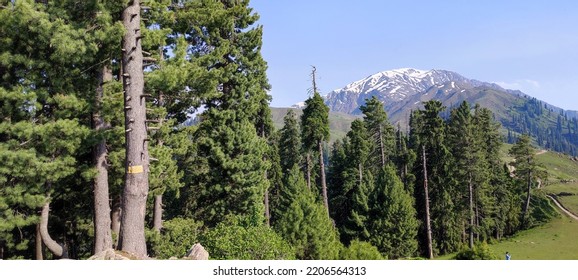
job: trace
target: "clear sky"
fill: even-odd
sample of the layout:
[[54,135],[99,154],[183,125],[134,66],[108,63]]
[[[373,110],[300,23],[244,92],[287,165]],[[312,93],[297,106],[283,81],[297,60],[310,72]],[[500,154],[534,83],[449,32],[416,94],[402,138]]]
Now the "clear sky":
[[289,106],[306,99],[311,85],[311,65],[316,65],[319,91],[324,94],[375,73],[398,68],[439,69],[454,71],[468,78],[497,83],[506,88],[519,89],[528,94],[565,109],[578,110],[578,1],[572,0],[517,1],[503,0],[445,0],[441,1],[377,0],[251,0],[250,5],[261,17],[258,23],[264,27],[262,55],[269,64],[268,77],[272,87],[273,107]]

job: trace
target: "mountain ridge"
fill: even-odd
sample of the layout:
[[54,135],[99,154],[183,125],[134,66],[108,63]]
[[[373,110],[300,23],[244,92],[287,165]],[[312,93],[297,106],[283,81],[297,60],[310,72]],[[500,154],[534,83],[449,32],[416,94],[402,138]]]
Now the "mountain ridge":
[[495,119],[501,123],[508,136],[508,141],[514,141],[512,135],[524,133],[529,133],[534,137],[539,146],[558,151],[576,155],[578,148],[578,115],[577,111],[565,110],[532,97],[518,90],[505,89],[494,83],[485,82],[467,78],[455,72],[437,69],[427,70],[421,70],[410,68],[402,68],[375,73],[365,78],[348,84],[342,88],[334,90],[323,96],[331,112],[337,112],[361,117],[359,107],[365,104],[366,99],[376,96],[382,102],[392,124],[408,130],[410,112],[423,109],[423,103],[433,99],[441,101],[448,111],[465,101],[471,104],[478,104],[493,111]]

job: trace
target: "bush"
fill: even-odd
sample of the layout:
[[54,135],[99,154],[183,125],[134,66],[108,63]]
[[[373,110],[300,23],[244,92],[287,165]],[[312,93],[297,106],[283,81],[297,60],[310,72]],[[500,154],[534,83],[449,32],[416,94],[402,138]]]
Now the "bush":
[[485,243],[476,244],[473,249],[468,248],[460,251],[456,256],[455,259],[460,260],[496,260],[499,258],[498,257],[494,255],[487,243],[483,242]]
[[163,227],[160,234],[155,231],[150,231],[148,234],[148,238],[150,251],[149,253],[159,259],[167,259],[171,257],[184,257],[189,249],[198,241],[198,236],[200,235],[202,224],[201,222],[196,222],[191,219],[175,218],[163,222]]
[[294,251],[286,241],[270,228],[264,225],[255,225],[240,217],[228,217],[225,221],[220,223],[214,228],[210,229],[204,233],[199,238],[200,242],[209,253],[211,259],[224,260],[272,260],[295,259],[295,255]]
[[369,243],[356,240],[353,240],[349,247],[342,249],[340,253],[340,259],[345,260],[383,260],[384,258],[376,247]]

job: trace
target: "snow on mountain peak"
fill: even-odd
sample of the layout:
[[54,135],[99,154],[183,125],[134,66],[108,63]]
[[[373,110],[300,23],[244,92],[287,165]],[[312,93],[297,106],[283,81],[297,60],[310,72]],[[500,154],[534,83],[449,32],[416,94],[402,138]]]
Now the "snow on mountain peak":
[[483,84],[488,84],[474,80],[468,79],[455,72],[434,69],[430,70],[422,70],[411,68],[400,68],[376,73],[365,78],[351,83],[340,89],[337,89],[327,94],[324,98],[332,110],[350,113],[354,111],[358,106],[362,105],[365,99],[375,95],[386,104],[405,100],[417,94],[422,94],[426,92],[431,88],[435,86],[441,89],[447,86],[447,90],[452,90],[467,85],[474,87]]

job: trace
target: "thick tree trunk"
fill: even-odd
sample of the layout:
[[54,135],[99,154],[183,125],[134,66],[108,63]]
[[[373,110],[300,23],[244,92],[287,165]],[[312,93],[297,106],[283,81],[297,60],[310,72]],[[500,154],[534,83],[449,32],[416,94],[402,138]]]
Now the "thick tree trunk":
[[[108,173],[108,166],[106,160],[107,153],[106,140],[102,139],[94,148],[93,155],[93,161],[97,170],[97,174],[93,182],[94,204],[94,224],[95,238],[93,252],[95,254],[108,249],[112,249],[112,240],[109,196]],[[112,79],[112,73],[110,67],[104,66],[99,75],[99,79],[94,101],[94,111],[92,116],[93,126],[94,130],[98,133],[108,128],[110,126],[103,120],[102,113],[103,85]]]
[[472,183],[471,174],[469,176],[468,188],[469,190],[469,213],[470,217],[469,232],[469,248],[473,250],[474,244],[474,220],[473,193],[473,187]]
[[120,231],[121,222],[122,206],[122,197],[119,197],[113,200],[111,219],[111,228],[112,232],[116,237],[113,245],[115,249],[118,248],[118,243]]
[[433,260],[433,248],[432,233],[430,216],[429,193],[428,186],[427,165],[425,149],[425,146],[422,146],[423,160],[423,165],[424,187],[425,198],[426,224],[427,238],[428,254],[428,258]]
[[329,212],[328,199],[327,190],[325,174],[325,170],[323,156],[323,151],[322,142],[320,139],[318,142],[319,155],[320,173],[320,174],[322,189],[323,202],[329,216]]
[[162,216],[163,211],[162,200],[162,194],[160,195],[156,195],[154,198],[153,222],[153,229],[159,233],[162,228],[162,221],[163,223]]
[[145,219],[146,203],[149,187],[148,179],[149,167],[149,157],[146,140],[147,136],[146,117],[146,102],[144,94],[143,57],[141,44],[142,40],[140,28],[141,17],[140,12],[140,1],[131,1],[122,14],[123,24],[126,30],[123,39],[123,74],[125,96],[126,164],[125,184],[123,193],[121,225],[119,243],[121,250],[134,254],[140,257],[147,257],[145,234]]
[[[43,260],[43,246],[41,233],[40,228],[40,224],[38,224],[36,225],[35,244],[35,259],[38,260]],[[1,260],[1,256],[0,258]]]
[[60,244],[53,240],[50,235],[48,231],[48,224],[50,208],[50,203],[51,202],[47,201],[42,208],[40,226],[40,231],[42,240],[48,249],[53,253],[55,257],[60,258],[64,258],[62,259],[68,258],[68,254],[66,246]]

